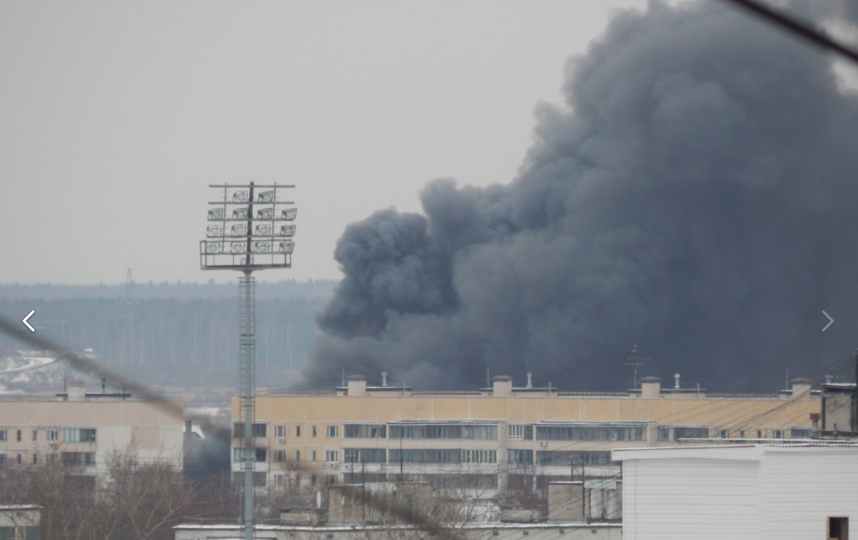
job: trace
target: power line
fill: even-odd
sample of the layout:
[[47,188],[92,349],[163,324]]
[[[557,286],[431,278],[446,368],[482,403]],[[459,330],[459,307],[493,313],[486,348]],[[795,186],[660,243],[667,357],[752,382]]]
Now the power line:
[[833,52],[858,64],[858,52],[836,41],[823,32],[815,28],[808,23],[792,15],[753,0],[722,0],[743,9],[772,24],[795,35],[816,46]]

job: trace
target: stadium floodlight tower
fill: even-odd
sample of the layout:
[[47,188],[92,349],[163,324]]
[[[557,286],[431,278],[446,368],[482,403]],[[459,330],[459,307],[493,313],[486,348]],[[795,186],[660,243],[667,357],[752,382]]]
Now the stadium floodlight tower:
[[266,269],[291,267],[291,256],[294,250],[295,221],[297,209],[292,201],[282,200],[281,195],[294,185],[256,185],[252,182],[245,185],[209,185],[219,191],[217,200],[209,203],[206,239],[200,242],[200,263],[203,270],[235,270],[243,274],[239,281],[239,311],[240,417],[244,419],[242,457],[244,477],[244,500],[243,519],[245,540],[252,540],[254,524],[254,487],[253,474],[255,455],[253,426],[255,387],[255,284],[252,272]]

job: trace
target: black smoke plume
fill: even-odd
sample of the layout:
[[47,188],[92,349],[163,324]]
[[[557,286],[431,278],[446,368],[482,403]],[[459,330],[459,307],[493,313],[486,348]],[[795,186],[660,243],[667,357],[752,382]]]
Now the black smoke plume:
[[[668,377],[679,371],[685,383],[699,382],[713,390],[754,390],[779,388],[788,369],[791,376],[814,374],[822,363],[849,355],[858,341],[858,104],[855,94],[841,90],[829,56],[779,30],[715,1],[680,8],[653,2],[646,11],[617,14],[603,37],[567,65],[564,106],[539,105],[534,141],[515,180],[485,188],[459,187],[450,178],[430,182],[421,195],[425,216],[385,210],[347,228],[334,254],[345,275],[332,301],[317,319],[324,334],[316,342],[307,380],[319,386],[338,382],[342,371],[364,374],[377,384],[380,370],[389,371],[391,384],[407,383],[419,388],[473,388],[486,382],[486,371],[514,376],[519,385],[530,370],[536,382],[573,390],[625,389],[633,383],[631,369],[622,365],[634,344],[653,362],[641,372]],[[823,308],[837,320],[825,334]]]

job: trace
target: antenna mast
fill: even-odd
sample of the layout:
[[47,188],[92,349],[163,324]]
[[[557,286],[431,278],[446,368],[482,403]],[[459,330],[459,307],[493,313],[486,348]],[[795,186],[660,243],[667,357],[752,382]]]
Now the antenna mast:
[[638,356],[638,345],[634,345],[631,352],[630,356],[626,358],[626,362],[623,363],[624,366],[629,366],[633,367],[633,389],[639,389],[638,380],[638,371],[640,366],[645,366],[651,359]]

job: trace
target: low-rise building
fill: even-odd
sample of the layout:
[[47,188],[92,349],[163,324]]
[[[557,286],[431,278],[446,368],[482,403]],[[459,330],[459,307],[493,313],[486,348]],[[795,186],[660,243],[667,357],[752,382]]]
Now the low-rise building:
[[0,538],[14,540],[39,540],[39,532],[41,513],[41,507],[37,505],[0,505]]

